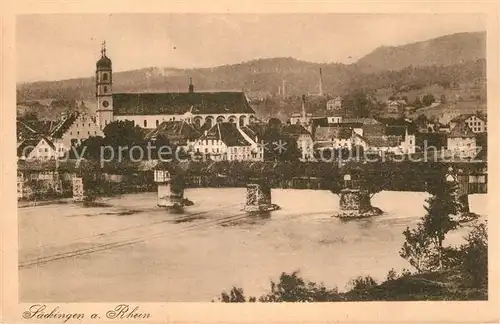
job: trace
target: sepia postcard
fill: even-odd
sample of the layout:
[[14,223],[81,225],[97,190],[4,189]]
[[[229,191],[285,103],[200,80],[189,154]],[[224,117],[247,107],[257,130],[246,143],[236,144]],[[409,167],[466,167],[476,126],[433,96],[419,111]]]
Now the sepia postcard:
[[374,2],[313,4],[285,2],[202,3],[90,2],[20,3],[6,10],[2,20],[1,198],[2,206],[2,323],[32,323],[301,322],[487,323],[499,322],[497,184],[499,84],[499,7],[496,3],[392,3]]

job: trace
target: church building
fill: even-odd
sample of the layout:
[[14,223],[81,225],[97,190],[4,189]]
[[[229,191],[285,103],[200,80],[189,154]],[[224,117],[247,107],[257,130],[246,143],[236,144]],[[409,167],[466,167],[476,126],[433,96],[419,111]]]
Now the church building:
[[188,91],[180,93],[114,93],[113,88],[112,61],[106,54],[105,43],[101,51],[101,58],[97,61],[96,70],[97,123],[101,131],[108,124],[114,121],[121,121],[128,120],[141,127],[152,129],[158,127],[163,121],[184,121],[192,124],[197,128],[203,128],[208,129],[217,123],[226,122],[234,123],[238,128],[247,125],[255,118],[255,113],[243,92],[196,92],[190,78]]

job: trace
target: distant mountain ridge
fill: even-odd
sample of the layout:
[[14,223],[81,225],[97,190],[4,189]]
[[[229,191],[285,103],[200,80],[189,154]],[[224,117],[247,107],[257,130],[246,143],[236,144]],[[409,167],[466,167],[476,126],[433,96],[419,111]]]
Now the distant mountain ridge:
[[356,63],[361,70],[372,72],[386,70],[399,70],[408,66],[427,66],[434,65],[443,66],[457,64],[469,61],[473,61],[486,58],[486,32],[471,32],[469,33],[460,33],[448,35],[428,40],[400,46],[383,46],[376,49],[372,52],[358,60]]
[[[384,80],[401,79],[401,76],[391,75],[392,71],[400,70],[408,66],[454,66],[453,73],[463,73],[468,71],[460,71],[470,67],[472,62],[486,59],[486,32],[480,32],[449,35],[422,42],[393,47],[382,47],[365,56],[355,63],[349,65],[337,63],[322,64],[303,61],[288,57],[253,60],[236,64],[208,68],[182,69],[154,67],[114,73],[114,92],[187,92],[188,80],[191,77],[195,86],[195,91],[236,90],[244,89],[250,96],[276,96],[285,79],[286,94],[293,96],[310,93],[317,94],[319,86],[319,68],[323,73],[323,88],[325,92],[332,95],[344,93],[355,86],[366,85],[365,79],[377,82],[379,73]],[[65,80],[33,82],[17,85],[17,102],[51,98],[83,100],[93,99],[95,95],[94,77]],[[481,70],[483,65],[478,65]],[[457,79],[464,77],[460,75]]]

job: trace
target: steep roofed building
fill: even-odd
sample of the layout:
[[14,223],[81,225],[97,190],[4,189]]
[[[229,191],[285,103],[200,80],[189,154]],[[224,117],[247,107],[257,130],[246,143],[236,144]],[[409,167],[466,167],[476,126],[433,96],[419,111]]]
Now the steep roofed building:
[[237,160],[241,161],[246,160],[262,161],[264,157],[263,147],[259,145],[256,141],[249,136],[239,127],[233,123],[227,122],[219,122],[203,134],[193,145],[194,150],[194,154],[201,154],[209,157],[214,160],[228,160],[230,161]]
[[194,124],[196,128],[200,128],[204,125],[209,125],[205,128],[211,128],[215,123],[226,122],[237,124],[241,127],[247,125],[255,118],[255,114],[244,92],[195,92],[194,86],[191,79],[190,80],[187,92],[179,93],[113,93],[112,88],[112,62],[106,55],[106,49],[103,44],[100,60],[96,63],[96,95],[98,104],[97,111],[97,122],[101,130],[110,122],[128,120],[143,128],[155,128],[165,121],[184,121]]

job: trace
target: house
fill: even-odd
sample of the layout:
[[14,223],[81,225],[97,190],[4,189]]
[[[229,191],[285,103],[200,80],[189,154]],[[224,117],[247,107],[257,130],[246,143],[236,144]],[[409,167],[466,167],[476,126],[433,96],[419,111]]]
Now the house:
[[389,136],[383,135],[385,136],[370,136],[365,138],[368,143],[367,153],[374,153],[380,155],[387,153],[398,154],[404,154],[403,146],[402,148],[401,144],[404,139],[400,136]]
[[450,124],[450,128],[452,129],[457,125],[463,122],[467,124],[470,129],[475,133],[482,133],[487,131],[487,120],[486,116],[482,116],[478,114],[463,114],[451,119]]
[[405,108],[407,104],[405,100],[401,100],[399,99],[397,100],[388,100],[386,103],[387,107],[387,111],[390,113],[399,113]]
[[373,118],[344,118],[342,122],[342,126],[346,127],[350,127],[358,134],[365,137],[368,136],[381,136],[385,134],[385,125],[379,121]]
[[283,133],[290,136],[295,140],[297,147],[301,152],[301,159],[306,161],[313,157],[313,147],[314,143],[310,132],[302,126],[298,124],[290,124],[283,126]]
[[158,127],[146,134],[145,139],[153,141],[162,140],[166,140],[168,143],[177,147],[181,147],[187,152],[193,151],[194,144],[203,134],[195,128],[194,125],[189,123],[185,121],[166,121],[161,123]]
[[264,148],[247,135],[240,127],[233,123],[227,122],[221,122],[215,124],[196,141],[193,146],[194,154],[201,154],[209,157],[214,160],[227,160],[232,161],[236,160],[241,161],[262,161],[264,157]]
[[327,110],[330,111],[337,110],[341,110],[342,106],[342,99],[338,94],[336,97],[332,99],[327,101],[326,106]]
[[103,136],[103,132],[97,122],[96,118],[86,113],[74,112],[61,119],[54,127],[49,135],[53,142],[64,147],[66,151],[73,147],[77,146],[87,139],[92,136]]
[[44,136],[39,139],[26,140],[20,143],[17,148],[17,155],[19,159],[26,160],[44,160],[57,159],[65,155],[66,150],[63,146],[54,144],[51,140]]
[[466,157],[470,158],[475,156],[477,151],[476,133],[473,132],[465,121],[463,121],[455,126],[450,132],[447,136],[447,150],[455,156]]
[[311,119],[313,118],[313,114],[311,113],[307,113],[304,119],[302,113],[293,113],[289,119],[290,123],[293,124],[297,124],[310,123]]
[[331,149],[347,148],[350,149],[353,144],[353,129],[349,127],[339,126],[329,126],[325,127],[317,127],[314,136],[314,144],[319,147],[320,146],[324,149],[328,148]]
[[[377,120],[385,125],[385,131],[383,135],[390,137],[399,137],[401,140],[400,145],[402,154],[412,154],[416,152],[416,136],[417,128],[415,124],[405,119],[392,119],[390,118],[386,119],[380,118]],[[379,136],[377,133],[371,136]]]

